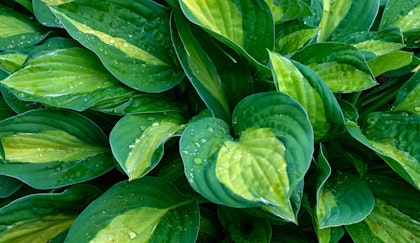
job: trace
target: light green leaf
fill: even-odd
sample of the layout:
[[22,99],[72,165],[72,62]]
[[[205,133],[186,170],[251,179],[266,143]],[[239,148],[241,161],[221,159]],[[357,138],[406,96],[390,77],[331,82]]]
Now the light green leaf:
[[417,71],[401,88],[396,97],[394,104],[395,108],[394,110],[397,111],[410,112],[415,114],[420,115],[420,99],[417,97],[420,97],[420,72]]
[[[0,54],[0,70],[5,72],[8,74],[10,74],[16,71],[22,66],[26,59],[28,55],[18,52],[3,52],[1,53]],[[2,79],[0,76],[0,80]]]
[[413,53],[404,51],[394,51],[377,57],[373,59],[368,61],[368,64],[374,76],[376,77],[386,72],[398,69],[404,67],[408,65],[412,62]]
[[124,117],[115,125],[110,134],[110,141],[112,152],[124,171],[129,176],[129,180],[133,180],[142,177],[157,165],[163,155],[164,149],[164,143],[169,139],[177,135],[175,134],[184,127],[185,119],[177,113],[168,113],[166,114],[148,114],[128,115]]
[[33,110],[4,120],[0,123],[1,155],[3,163],[0,163],[0,174],[11,176],[19,179],[35,188],[55,188],[88,180],[103,174],[110,170],[113,166],[113,162],[104,133],[91,121],[79,114],[68,111],[50,110]]
[[393,0],[389,0],[386,5],[381,19],[380,28],[381,29],[391,26],[396,26],[400,27],[404,34],[405,44],[409,47],[414,48],[418,48],[420,45],[419,41],[420,37],[420,23],[419,19],[420,13],[420,0],[411,0],[403,1]]
[[280,25],[276,25],[276,36],[274,50],[276,52],[283,55],[294,53],[306,45],[317,34],[318,30],[303,24],[291,22],[288,22]]
[[364,56],[361,52],[354,47],[346,44],[329,42],[330,43],[321,43],[313,44],[294,54],[291,58],[299,62],[308,66],[321,76],[328,86],[333,92],[353,92],[368,89],[378,84],[373,78]]
[[264,64],[268,59],[266,49],[272,50],[274,42],[274,23],[270,8],[265,1],[253,0],[198,0],[180,0],[181,9],[186,17],[192,22],[200,26],[209,31],[213,36],[237,51],[247,56],[251,61]]
[[[293,210],[290,203],[290,198],[295,189],[299,185],[309,166],[313,150],[313,139],[312,130],[306,114],[300,105],[287,95],[279,92],[267,92],[249,96],[240,102],[233,113],[233,130],[236,138],[231,137],[228,125],[224,122],[215,118],[205,118],[191,123],[185,130],[181,138],[180,145],[181,154],[184,162],[186,175],[192,187],[208,199],[226,205],[240,207],[258,205],[281,207],[287,212],[286,220],[294,222]],[[200,177],[203,172],[206,176]]]
[[131,0],[125,1],[111,0],[98,2],[90,0],[66,1],[44,1],[51,10],[71,36],[97,55],[108,70],[123,83],[135,89],[146,92],[162,92],[175,86],[183,79],[184,75],[175,62],[175,58],[170,39],[169,26],[169,10],[151,0],[139,1]]
[[274,80],[277,90],[288,94],[302,105],[308,114],[310,120],[314,131],[314,136],[317,141],[333,137],[345,131],[344,117],[336,99],[331,91],[322,79],[313,71],[307,67],[296,62],[292,61],[273,52],[270,52],[270,58]]
[[177,54],[181,64],[188,78],[208,108],[213,112],[215,116],[227,121],[231,120],[231,109],[227,97],[223,88],[221,80],[215,65],[213,62],[201,46],[200,42],[194,37],[192,30],[184,18],[180,15],[174,13],[174,17],[171,22],[172,33],[172,37]]
[[24,242],[43,243],[48,242],[61,233],[69,229],[79,213],[93,200],[102,193],[98,188],[88,185],[75,185],[68,188],[64,191],[60,193],[42,193],[25,196],[16,200],[0,209],[0,238],[2,242]]
[[84,48],[78,47],[70,40],[58,38],[59,39],[51,39],[49,43],[34,52],[22,68],[0,82],[13,92],[12,93],[22,100],[40,102],[48,105],[62,107],[82,111],[102,100],[130,94],[134,92],[121,84],[104,68],[97,57]]
[[17,48],[28,47],[36,44],[43,40],[47,35],[44,30],[40,24],[33,20],[28,16],[15,11],[0,4],[0,50],[15,49]]
[[318,34],[317,41],[320,42],[326,41],[331,35],[349,11],[352,4],[352,0],[333,1],[329,0],[323,0],[323,11],[321,20],[319,26],[320,30]]
[[[146,177],[130,182],[124,181],[116,184],[112,187],[99,198],[93,202],[81,213],[72,226],[65,241],[68,242],[103,242],[107,241],[126,242],[195,242],[198,233],[199,225],[199,211],[197,203],[193,200],[180,194],[172,185],[158,178],[152,177]],[[86,222],[90,222],[93,227],[86,227]]]
[[272,12],[274,19],[275,22],[284,22],[295,19],[305,16],[312,15],[310,8],[304,1],[300,0],[282,0],[278,1],[274,0],[266,0],[266,1],[270,8]]

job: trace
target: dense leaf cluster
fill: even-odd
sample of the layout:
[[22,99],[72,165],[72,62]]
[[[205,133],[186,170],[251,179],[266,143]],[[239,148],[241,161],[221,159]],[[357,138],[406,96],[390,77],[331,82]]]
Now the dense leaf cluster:
[[420,242],[420,66],[420,0],[160,0],[17,0],[0,2],[0,242],[305,242],[337,242],[346,238],[356,242]]

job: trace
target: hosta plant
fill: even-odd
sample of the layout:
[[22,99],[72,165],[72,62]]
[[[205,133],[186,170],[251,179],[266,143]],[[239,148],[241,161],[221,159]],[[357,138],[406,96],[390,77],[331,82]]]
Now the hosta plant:
[[420,242],[420,58],[420,0],[133,0],[16,0],[0,2],[0,242],[330,242]]

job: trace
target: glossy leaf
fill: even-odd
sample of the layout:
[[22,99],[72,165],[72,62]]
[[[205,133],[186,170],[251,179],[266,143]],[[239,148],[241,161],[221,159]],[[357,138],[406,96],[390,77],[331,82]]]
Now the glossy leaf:
[[43,193],[30,195],[18,199],[0,209],[0,225],[3,225],[0,229],[0,239],[4,242],[26,242],[43,243],[48,242],[53,239],[62,232],[68,230],[80,212],[93,200],[102,193],[98,188],[88,185],[75,185],[60,193]]
[[164,149],[164,143],[169,139],[177,135],[175,134],[184,127],[185,119],[177,113],[168,113],[166,114],[148,114],[128,115],[122,118],[114,127],[111,132],[110,139],[111,148],[115,157],[121,166],[125,173],[129,176],[129,180],[133,180],[142,177],[157,165],[163,155]]
[[420,13],[420,0],[397,1],[399,0],[389,0],[386,5],[383,13],[380,25],[380,29],[382,29],[391,26],[399,26],[404,34],[405,42],[409,47],[416,48],[420,47],[419,41],[420,35],[420,22],[418,17]]
[[240,53],[244,54],[250,59],[264,64],[268,59],[266,49],[272,50],[274,42],[274,23],[270,8],[265,1],[251,0],[216,0],[206,1],[180,0],[181,9],[187,18],[192,22],[202,27],[207,30],[216,38],[226,44]]
[[[210,200],[237,207],[251,206],[252,204],[287,208],[287,220],[294,221],[290,198],[294,190],[298,185],[307,171],[313,151],[313,137],[311,128],[305,112],[295,101],[285,94],[278,92],[267,92],[249,96],[240,102],[233,113],[233,131],[237,139],[231,137],[228,124],[216,118],[205,118],[191,123],[185,130],[181,138],[180,145],[181,154],[184,162],[186,176],[194,189]],[[235,204],[231,199],[229,191],[242,199],[242,203]],[[200,176],[203,172],[207,176]],[[219,191],[218,188],[225,188]]]
[[344,44],[330,42],[332,43],[321,43],[313,44],[294,54],[291,58],[299,62],[308,66],[321,76],[328,86],[333,92],[353,92],[368,89],[378,84],[373,78],[370,70],[362,53],[354,47]]
[[419,116],[414,114],[400,113],[386,113],[376,112],[369,115],[361,128],[356,122],[357,117],[357,113],[354,108],[347,105],[344,109],[346,110],[345,115],[347,129],[351,136],[377,153],[383,159],[387,162],[389,166],[399,174],[403,178],[417,188],[420,188],[420,172],[417,165],[419,160],[417,151],[419,146],[418,139],[418,130]]
[[43,40],[46,36],[45,31],[40,24],[34,21],[27,16],[7,7],[0,5],[0,50],[7,50],[31,46],[38,43]]
[[371,188],[375,196],[375,208],[369,216],[361,223],[346,226],[346,229],[355,242],[369,242],[398,241],[415,242],[420,239],[419,231],[420,227],[419,221],[420,217],[419,212],[419,205],[417,202],[420,198],[419,192],[403,183],[385,176],[380,176],[368,175],[365,180]]
[[71,36],[96,54],[101,60],[105,67],[123,83],[135,89],[146,92],[159,92],[170,89],[176,85],[183,79],[184,75],[177,66],[171,46],[169,31],[169,10],[153,1],[147,0],[141,2],[132,0],[124,1],[111,0],[98,2],[90,0],[64,1],[44,1],[48,6]]
[[297,51],[305,46],[309,42],[314,38],[318,31],[317,29],[308,26],[303,24],[290,22],[292,23],[288,22],[280,25],[276,25],[276,37],[275,42],[274,51],[282,55],[291,54]]
[[0,156],[3,161],[0,165],[0,174],[15,177],[35,188],[56,188],[92,179],[109,171],[113,166],[113,162],[104,133],[91,121],[79,114],[68,111],[50,110],[34,110],[3,120],[0,124],[1,152]]
[[[132,241],[139,242],[194,242],[197,237],[199,226],[199,213],[197,203],[193,200],[180,194],[172,185],[165,182],[158,178],[152,177],[146,177],[130,182],[125,181],[117,183],[106,192],[99,198],[93,202],[80,214],[72,226],[66,239],[67,242],[81,241],[84,242],[101,242],[113,240],[113,241],[126,242]],[[91,227],[86,227],[86,222],[90,222]]]
[[409,52],[403,51],[394,51],[375,58],[369,61],[368,64],[374,76],[376,77],[384,73],[404,67],[410,64],[412,61],[413,54]]
[[23,184],[23,183],[16,179],[11,177],[0,175],[0,199],[3,198],[5,198],[11,195],[19,189]]
[[75,46],[69,40],[63,39],[55,39],[56,42],[69,42],[68,47],[54,46],[63,44],[52,44],[52,47],[47,46],[34,53],[21,69],[0,82],[13,92],[12,93],[22,100],[40,102],[48,105],[62,107],[82,111],[92,106],[99,101],[133,93],[133,91],[124,86],[110,74],[106,70],[97,58],[90,52],[83,48]]
[[172,32],[172,37],[177,54],[181,64],[188,78],[208,108],[213,112],[215,116],[228,121],[231,119],[231,109],[216,68],[213,62],[203,49],[198,41],[194,36],[192,30],[185,20],[179,14],[175,14],[171,24]]
[[63,28],[62,24],[61,23],[57,17],[56,17],[48,6],[49,1],[41,0],[32,0],[32,4],[34,9],[34,14],[39,23],[43,25],[48,27],[52,27]]
[[417,71],[401,88],[396,98],[394,103],[395,109],[393,110],[397,111],[410,112],[415,114],[420,115],[420,99],[417,97],[420,97],[420,72]]
[[310,8],[305,1],[299,0],[279,0],[281,1],[266,0],[267,4],[269,5],[273,15],[275,23],[276,22],[283,22],[299,18],[305,16],[312,15]]
[[[23,53],[17,52],[3,52],[1,53],[0,54],[0,70],[3,71],[9,75],[14,72],[18,70],[23,64],[25,61],[27,57],[27,55]],[[2,79],[0,76],[0,80]]]
[[254,218],[248,214],[239,209],[230,208],[223,206],[219,206],[217,209],[217,213],[221,222],[224,227],[229,233],[230,238],[235,242],[251,242],[251,241],[264,243],[269,243],[271,239],[272,230],[270,224],[266,219],[262,218]]
[[290,60],[270,51],[270,58],[274,80],[277,90],[288,94],[302,105],[307,112],[313,128],[315,140],[323,140],[336,136],[345,131],[344,117],[336,99],[331,91],[322,79],[313,71],[309,68],[299,63]]

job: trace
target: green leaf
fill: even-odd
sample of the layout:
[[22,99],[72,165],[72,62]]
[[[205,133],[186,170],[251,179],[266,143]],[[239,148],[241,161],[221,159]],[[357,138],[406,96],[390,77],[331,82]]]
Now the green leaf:
[[404,67],[408,65],[412,62],[413,53],[404,51],[394,51],[375,58],[371,60],[369,60],[368,64],[374,76],[376,77],[380,75],[389,71],[396,70],[400,68]]
[[113,161],[108,147],[106,135],[92,122],[81,115],[70,111],[48,110],[33,110],[7,119],[0,122],[0,152],[0,156],[3,161],[0,165],[0,174],[11,176],[19,179],[35,188],[56,188],[92,179],[109,171],[113,166]]
[[[24,66],[18,71],[12,74],[0,82],[14,93],[21,100],[40,102],[48,105],[67,108],[82,111],[92,106],[96,103],[102,100],[127,95],[134,92],[121,84],[104,68],[97,57],[84,48],[76,47],[58,47],[45,50],[42,48],[30,57]],[[64,39],[55,39],[55,41],[67,41]]]
[[40,24],[33,20],[28,16],[15,11],[15,10],[0,5],[0,50],[15,49],[17,48],[28,47],[36,44],[43,40],[47,35],[44,30]]
[[148,114],[128,115],[122,118],[113,128],[110,135],[110,143],[114,156],[121,166],[125,173],[129,176],[129,180],[133,180],[143,176],[156,166],[163,156],[165,142],[176,135],[176,133],[184,127],[185,119],[177,113],[169,113],[165,114]]
[[180,0],[181,9],[186,17],[192,22],[207,30],[217,39],[234,49],[239,53],[243,54],[249,58],[252,62],[259,62],[263,64],[268,61],[267,49],[272,50],[274,42],[274,23],[270,8],[265,1],[255,0],[213,0],[209,1],[201,0]]
[[331,91],[322,79],[313,71],[309,68],[296,62],[292,61],[273,52],[270,52],[270,58],[274,80],[277,90],[285,93],[289,95],[301,104],[307,112],[313,128],[315,140],[324,140],[336,136],[345,131],[344,118],[338,103]]
[[0,237],[3,242],[26,242],[43,243],[48,242],[70,227],[80,212],[93,200],[102,193],[98,188],[88,185],[75,185],[60,193],[41,193],[26,196],[16,200],[0,209]]
[[278,1],[274,0],[266,0],[266,1],[270,8],[272,12],[274,19],[275,22],[284,22],[295,19],[305,16],[312,15],[310,8],[304,1],[300,0],[282,0]]
[[[12,52],[8,51],[10,52],[4,52],[0,53],[0,70],[6,72],[7,74],[11,74],[19,69],[24,63],[27,57],[27,55],[23,53],[17,52]],[[0,80],[2,79],[0,76]]]
[[283,23],[285,24],[276,25],[276,34],[274,50],[276,52],[283,55],[290,54],[295,52],[302,48],[314,38],[318,31],[317,29],[308,26],[300,23],[289,22]]
[[171,22],[172,33],[172,37],[177,54],[181,64],[187,76],[201,98],[208,108],[213,112],[215,116],[228,121],[231,120],[231,109],[224,90],[221,83],[221,80],[214,63],[203,49],[198,41],[195,37],[190,27],[182,16],[174,13],[174,17]]
[[7,118],[12,116],[16,114],[15,113],[8,105],[5,101],[1,95],[0,98],[0,121]]
[[[192,187],[198,192],[210,200],[226,205],[238,207],[261,205],[286,208],[287,215],[283,215],[289,221],[295,221],[292,207],[290,203],[290,197],[303,178],[310,163],[313,150],[313,135],[306,113],[298,103],[285,94],[278,92],[266,92],[249,96],[240,102],[233,113],[233,131],[236,138],[231,137],[228,124],[216,118],[205,118],[191,123],[185,130],[181,138],[180,145],[181,155],[184,161],[185,173]],[[233,198],[229,193],[235,194]]]
[[[130,182],[124,181],[116,184],[112,187],[99,198],[93,202],[81,213],[72,226],[66,239],[66,242],[104,242],[108,241],[125,242],[133,241],[140,242],[195,242],[198,234],[199,224],[199,211],[197,203],[189,198],[180,194],[172,185],[165,182],[158,178],[152,177],[146,177]],[[86,227],[86,222],[90,223],[91,227]]]
[[363,220],[370,214],[374,207],[374,198],[371,192],[363,180],[352,174],[342,172],[338,172],[333,174],[327,181],[324,187],[320,191],[316,207],[317,221],[321,229],[329,227],[333,227],[357,223]]
[[320,30],[318,34],[317,41],[322,42],[326,41],[331,35],[350,10],[352,4],[352,0],[335,1],[327,0],[323,0],[323,11],[321,20],[319,24],[319,28]]
[[14,112],[19,114],[30,110],[36,109],[40,109],[45,108],[45,106],[41,104],[34,102],[30,102],[24,101],[15,96],[12,92],[2,85],[0,85],[0,88],[1,94],[3,98],[6,103]]
[[34,8],[34,14],[39,23],[40,23],[45,26],[50,27],[63,28],[62,24],[61,23],[57,17],[56,17],[48,6],[48,1],[40,0],[32,0],[33,10]]
[[420,35],[420,22],[418,17],[420,14],[420,0],[397,1],[399,0],[389,0],[386,5],[384,10],[379,28],[382,29],[391,26],[399,26],[404,34],[405,44],[406,42],[407,46],[412,48],[416,48],[420,47],[419,41]]
[[299,62],[308,66],[321,76],[328,86],[333,92],[353,92],[368,89],[378,84],[373,78],[364,56],[361,52],[354,47],[346,44],[329,42],[331,43],[319,43],[313,44],[294,54],[291,58]]
[[271,239],[272,230],[270,224],[266,219],[253,217],[239,209],[231,208],[224,206],[219,206],[217,209],[217,213],[219,218],[221,222],[224,227],[229,233],[230,238],[235,242],[264,242],[269,243]]
[[394,103],[395,109],[393,110],[397,111],[410,112],[415,114],[420,115],[420,99],[417,97],[420,97],[420,72],[417,71],[401,88],[396,97]]
[[23,184],[23,183],[16,179],[11,177],[0,175],[0,198],[4,198],[8,197],[18,190]]
[[170,40],[169,25],[169,10],[162,6],[150,0],[140,1],[129,0],[123,2],[116,0],[103,1],[99,2],[90,0],[66,1],[48,1],[44,0],[71,36],[97,55],[108,70],[123,83],[135,89],[146,92],[162,92],[175,86],[183,79],[184,74],[179,70]]

